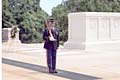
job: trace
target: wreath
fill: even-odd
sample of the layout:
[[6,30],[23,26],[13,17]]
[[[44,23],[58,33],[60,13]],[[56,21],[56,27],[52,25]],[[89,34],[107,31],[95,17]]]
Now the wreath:
[[17,27],[14,27],[12,28],[10,34],[11,32],[11,38],[13,38],[11,39],[16,38],[17,31]]

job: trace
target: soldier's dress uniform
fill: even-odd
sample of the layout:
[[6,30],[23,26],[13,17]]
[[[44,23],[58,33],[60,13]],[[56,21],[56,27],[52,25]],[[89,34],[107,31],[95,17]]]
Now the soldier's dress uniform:
[[46,28],[43,33],[43,39],[45,42],[44,43],[44,47],[47,51],[47,63],[49,70],[50,73],[57,73],[56,70],[56,56],[57,50],[59,46],[59,32],[57,28],[51,29],[51,31],[53,35],[53,37],[57,40],[53,41],[50,41],[49,38],[50,34],[48,29]]

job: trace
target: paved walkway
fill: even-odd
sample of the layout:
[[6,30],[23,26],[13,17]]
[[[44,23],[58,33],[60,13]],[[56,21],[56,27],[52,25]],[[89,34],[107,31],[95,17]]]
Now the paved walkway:
[[114,50],[116,51],[111,50],[107,51],[89,51],[75,50],[71,50],[65,49],[61,46],[57,54],[57,68],[59,73],[57,74],[49,74],[46,65],[46,59],[45,50],[42,48],[43,44],[16,44],[12,45],[12,46],[7,44],[3,44],[2,49],[2,63],[3,76],[2,74],[3,80],[120,80],[120,50]]

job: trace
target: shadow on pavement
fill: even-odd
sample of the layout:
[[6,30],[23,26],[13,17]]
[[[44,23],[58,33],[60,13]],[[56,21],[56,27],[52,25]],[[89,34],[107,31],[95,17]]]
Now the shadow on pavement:
[[[34,64],[22,62],[8,59],[4,58],[2,58],[2,63],[15,66],[18,67],[19,67],[31,70],[44,73],[48,74],[50,73],[48,73],[48,71],[47,67],[42,66]],[[59,73],[55,74],[50,74],[50,75],[58,76],[61,77],[66,78],[72,80],[95,80],[100,79],[102,78],[87,75],[74,72],[63,70],[58,70]]]

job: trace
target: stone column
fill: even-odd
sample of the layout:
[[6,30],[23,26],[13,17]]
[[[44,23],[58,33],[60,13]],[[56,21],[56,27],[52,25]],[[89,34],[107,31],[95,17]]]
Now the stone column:
[[104,12],[80,12],[78,13],[72,13],[68,14],[68,19],[69,23],[68,28],[68,40],[64,45],[65,48],[74,49],[79,49],[83,50],[90,49],[120,49],[120,13],[116,13],[108,12],[110,13]]

